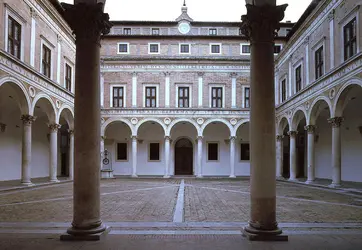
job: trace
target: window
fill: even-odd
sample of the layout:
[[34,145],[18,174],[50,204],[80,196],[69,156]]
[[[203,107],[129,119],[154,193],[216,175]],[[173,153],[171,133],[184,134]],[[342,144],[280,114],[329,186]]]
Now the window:
[[149,54],[159,54],[159,46],[161,46],[157,43],[150,43],[149,46]]
[[315,78],[317,79],[321,77],[324,73],[324,67],[323,50],[323,46],[316,50],[315,53]]
[[218,143],[208,143],[208,161],[218,161],[219,156],[218,153]]
[[127,43],[118,43],[118,54],[128,54],[129,52],[129,44]]
[[178,107],[183,108],[188,108],[189,106],[189,87],[179,87],[178,90]]
[[344,36],[344,60],[346,60],[353,56],[357,53],[357,25],[356,18],[354,18],[354,19],[344,26],[343,30]]
[[240,27],[239,30],[239,35],[243,35],[243,31]]
[[209,29],[209,35],[217,35],[217,29],[213,28],[211,29]]
[[112,107],[118,108],[125,107],[124,102],[125,101],[124,94],[124,87],[113,87],[113,100]]
[[282,46],[280,45],[275,45],[274,48],[274,54],[279,54],[281,52]]
[[149,146],[149,161],[159,161],[160,159],[160,144],[158,143],[150,143]]
[[147,107],[154,107],[158,106],[156,104],[156,87],[146,87],[145,105]]
[[291,31],[293,29],[288,28],[290,29],[286,29],[286,35],[288,35]]
[[246,143],[242,143],[240,146],[240,160],[243,161],[249,161],[250,159],[250,144]]
[[43,52],[42,59],[42,73],[49,78],[51,77],[51,51],[47,46],[43,44],[42,48]]
[[244,102],[245,108],[250,108],[250,87],[246,87],[244,90]]
[[7,47],[8,53],[9,53],[19,59],[21,58],[21,25],[17,22],[11,17],[9,15],[8,20],[8,49]]
[[241,47],[241,54],[250,54],[251,53],[251,49],[250,45],[246,44],[242,44]]
[[302,86],[301,70],[301,65],[299,65],[295,70],[295,76],[296,88],[296,92],[299,92],[301,90]]
[[281,88],[281,100],[283,103],[286,99],[286,79],[284,79],[283,81],[282,79]]
[[210,44],[210,53],[213,54],[221,54],[221,45],[219,44]]
[[127,161],[128,159],[127,147],[127,143],[117,143],[117,160],[120,161]]
[[69,91],[71,91],[72,87],[72,70],[71,66],[70,66],[67,64],[66,63],[65,72],[66,70],[65,75],[65,88]]
[[212,87],[211,90],[212,94],[211,99],[211,107],[214,108],[222,108],[223,98],[223,91],[222,87]]
[[123,30],[123,34],[126,35],[131,35],[131,28],[124,28]]
[[159,31],[160,31],[159,28],[152,28],[152,35],[159,35],[160,34]]
[[180,44],[180,54],[190,54],[190,45],[188,44]]

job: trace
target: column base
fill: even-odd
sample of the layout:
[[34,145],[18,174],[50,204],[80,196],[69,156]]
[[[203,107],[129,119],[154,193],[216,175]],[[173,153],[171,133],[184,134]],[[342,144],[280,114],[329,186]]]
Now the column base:
[[236,178],[236,176],[234,175],[230,175],[229,178]]
[[68,229],[66,233],[60,236],[60,240],[63,241],[98,241],[105,237],[110,231],[110,227],[106,227],[103,223],[102,225],[98,227],[93,229],[87,230],[74,229],[73,227]]
[[203,178],[203,176],[201,175],[197,175],[196,178]]
[[333,184],[328,185],[328,187],[333,188],[340,188],[341,186],[341,184],[331,183]]
[[270,231],[255,229],[249,226],[247,226],[242,229],[242,233],[244,237],[251,241],[288,241],[288,236],[283,234],[282,235],[282,230],[278,228]]
[[21,185],[26,186],[34,186],[34,184],[30,181],[21,181]]
[[290,181],[294,182],[299,181],[295,178],[289,178],[288,181]]
[[132,174],[131,177],[133,178],[137,178],[139,176],[136,174]]
[[170,175],[164,175],[163,178],[170,178]]
[[101,179],[113,179],[115,178],[113,174],[113,170],[101,170]]
[[51,184],[52,183],[56,183],[61,182],[57,179],[50,179]]
[[308,180],[304,183],[308,184],[312,184],[316,181],[312,180]]

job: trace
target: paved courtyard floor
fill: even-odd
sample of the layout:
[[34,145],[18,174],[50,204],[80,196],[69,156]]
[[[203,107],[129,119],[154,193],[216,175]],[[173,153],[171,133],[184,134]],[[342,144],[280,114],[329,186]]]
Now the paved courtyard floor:
[[277,219],[283,229],[290,237],[289,243],[271,243],[267,245],[260,243],[250,243],[241,237],[241,229],[249,219],[249,208],[250,204],[248,179],[196,179],[192,178],[178,179],[121,179],[101,180],[101,216],[104,222],[113,229],[105,242],[93,243],[64,243],[59,241],[59,237],[69,226],[72,219],[72,183],[68,182],[47,186],[38,186],[25,189],[0,191],[0,249],[162,249],[238,249],[242,246],[247,249],[362,249],[362,194],[343,190],[336,190],[319,187],[301,185],[297,183],[277,182]]

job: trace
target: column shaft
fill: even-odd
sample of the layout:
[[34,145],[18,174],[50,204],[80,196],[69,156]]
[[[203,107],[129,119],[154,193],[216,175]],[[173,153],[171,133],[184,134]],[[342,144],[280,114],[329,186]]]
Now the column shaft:
[[136,136],[132,136],[132,177],[137,177],[137,138]]
[[74,132],[73,130],[69,130],[69,163],[69,179],[72,180],[74,179]]
[[296,159],[297,161],[296,145],[296,141],[297,131],[289,131],[288,134],[290,138],[290,176],[289,180],[291,181],[295,181],[296,179],[297,165]]
[[276,146],[277,151],[276,156],[276,165],[277,163],[276,170],[276,177],[281,178],[283,175],[283,140],[284,136],[282,135],[277,135],[276,139],[277,141],[277,148]]
[[332,184],[329,186],[335,187],[339,187],[341,184],[341,136],[340,127],[343,121],[343,117],[335,117],[330,119],[329,118],[329,123],[333,124],[332,125],[332,172],[333,170],[332,179]]
[[308,142],[307,157],[307,164],[308,174],[306,183],[313,183],[315,179],[315,167],[314,163],[315,155],[315,126],[313,125],[309,125],[305,127],[305,131],[306,129],[308,133],[307,144]]
[[202,177],[202,161],[203,141],[203,137],[201,136],[200,135],[197,139],[197,167],[198,165],[197,177]]
[[49,167],[49,174],[50,182],[58,182],[57,175],[57,169],[58,161],[57,163],[58,147],[58,130],[60,127],[60,125],[58,124],[50,124],[49,126],[50,148],[49,146],[50,151],[49,153],[50,155],[49,160],[50,158]]
[[235,174],[235,144],[236,138],[237,137],[233,136],[231,137],[230,138],[230,178],[234,178],[236,177]]
[[171,137],[167,136],[165,138],[164,153],[165,151],[165,171],[164,178],[168,178],[169,177],[169,173],[170,157],[170,138]]
[[28,115],[23,115],[22,114],[21,119],[23,121],[23,125],[22,146],[22,168],[21,183],[24,185],[32,185],[31,178],[31,166],[32,144],[32,123],[35,121],[36,117]]

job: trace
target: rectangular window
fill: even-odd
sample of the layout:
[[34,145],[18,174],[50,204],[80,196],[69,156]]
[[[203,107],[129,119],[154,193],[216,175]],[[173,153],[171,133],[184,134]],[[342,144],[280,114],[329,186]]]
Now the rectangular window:
[[123,34],[126,35],[131,35],[131,28],[124,28],[123,30]]
[[301,65],[299,66],[295,69],[295,76],[296,88],[296,92],[299,92],[301,90],[302,86],[301,70]]
[[158,143],[150,143],[149,146],[149,160],[152,161],[159,161],[160,159],[160,144]]
[[245,108],[250,108],[250,88],[248,87],[245,88],[244,96],[244,100]]
[[122,161],[126,161],[128,160],[127,147],[127,143],[117,143],[117,160]]
[[156,107],[156,87],[146,87],[145,106],[148,107]]
[[242,143],[240,146],[240,160],[243,161],[249,161],[250,159],[250,144]]
[[8,47],[7,49],[8,53],[9,53],[19,59],[20,59],[21,55],[21,25],[17,22],[11,17],[9,15],[8,20]]
[[149,44],[149,53],[159,53],[159,44]]
[[188,108],[189,106],[189,87],[179,87],[178,90],[178,107],[181,108]]
[[214,54],[220,54],[220,45],[218,45],[212,44],[211,47],[211,53]]
[[118,46],[118,53],[122,53],[122,54],[124,53],[128,53],[128,43],[119,43]]
[[344,60],[346,60],[353,56],[357,53],[357,25],[356,18],[355,18],[352,20],[345,26],[344,27],[343,34],[344,32]]
[[275,45],[274,48],[274,54],[279,54],[281,52],[282,46],[280,45]]
[[68,91],[71,91],[72,87],[72,69],[67,63],[66,65],[65,80],[65,86]]
[[219,156],[218,153],[218,143],[208,143],[208,161],[218,161]]
[[286,79],[284,79],[283,81],[282,79],[281,88],[281,93],[282,91],[281,96],[281,100],[283,103],[286,99]]
[[209,29],[209,35],[217,35],[217,29],[213,28],[211,29]]
[[160,34],[159,31],[160,31],[159,28],[152,28],[152,35],[159,35]]
[[251,53],[251,49],[250,45],[242,45],[241,51],[242,49],[242,54],[250,54]]
[[47,46],[43,44],[42,50],[43,48],[42,63],[42,73],[49,78],[50,78],[51,74],[51,51]]
[[188,44],[181,44],[180,47],[180,53],[189,54],[190,52],[190,45]]
[[112,106],[116,108],[120,108],[124,107],[124,87],[113,87],[113,102]]
[[323,50],[323,46],[316,50],[315,53],[315,75],[316,79],[320,78],[324,73],[324,65]]
[[211,90],[212,94],[211,99],[212,103],[211,107],[214,108],[222,108],[223,96],[223,91],[222,87],[212,87]]

